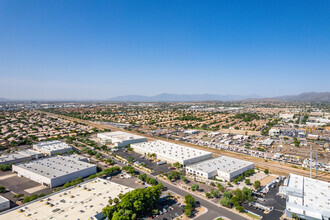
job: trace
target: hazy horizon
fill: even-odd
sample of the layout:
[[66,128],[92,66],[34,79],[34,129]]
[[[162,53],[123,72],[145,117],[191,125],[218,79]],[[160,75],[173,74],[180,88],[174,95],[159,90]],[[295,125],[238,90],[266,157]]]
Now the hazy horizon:
[[330,5],[330,1],[174,1],[49,1],[32,1],[4,0],[0,5],[0,98],[27,100],[102,100],[117,96],[134,95],[152,96],[164,93],[179,94],[258,95],[264,97],[272,97],[286,95],[295,95],[305,92],[327,92],[330,87],[329,37],[330,33],[328,26]]

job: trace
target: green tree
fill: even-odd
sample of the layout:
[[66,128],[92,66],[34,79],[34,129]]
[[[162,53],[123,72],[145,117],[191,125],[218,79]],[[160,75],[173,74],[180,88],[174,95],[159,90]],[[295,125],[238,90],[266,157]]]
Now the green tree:
[[245,179],[245,183],[246,185],[250,185],[251,184],[250,179]]
[[267,169],[265,169],[264,172],[265,174],[269,174],[269,170]]
[[224,192],[225,190],[222,184],[220,183],[218,183],[217,188],[218,188],[220,192]]
[[2,193],[6,191],[6,188],[4,186],[0,186],[0,193]]
[[239,206],[235,206],[236,210],[238,210],[240,212],[244,212],[244,208],[242,206],[238,205]]
[[183,182],[187,182],[189,180],[183,175],[181,175],[180,178]]
[[256,180],[253,185],[256,190],[260,189],[261,185],[260,181]]
[[186,205],[184,209],[186,211],[184,212],[187,217],[190,217],[192,214],[193,207],[190,205]]
[[134,161],[134,158],[131,156],[129,156],[127,160],[130,164],[131,163]]
[[181,166],[182,165],[178,162],[174,162],[176,163],[173,163],[173,166],[177,168],[180,168]]
[[191,186],[191,190],[194,191],[199,190],[199,185],[197,184],[195,184]]
[[19,201],[19,199],[24,197],[24,194],[20,193],[22,194],[16,194],[12,197],[17,199],[16,200],[15,202],[17,202],[18,199]]
[[194,207],[196,202],[194,197],[192,195],[188,194],[185,196],[185,203],[188,205],[192,205],[190,206]]
[[228,207],[232,207],[231,199],[226,197],[224,197],[220,200],[220,204],[223,206]]
[[300,141],[296,138],[298,137],[294,137],[294,145],[297,147],[301,146],[300,145]]

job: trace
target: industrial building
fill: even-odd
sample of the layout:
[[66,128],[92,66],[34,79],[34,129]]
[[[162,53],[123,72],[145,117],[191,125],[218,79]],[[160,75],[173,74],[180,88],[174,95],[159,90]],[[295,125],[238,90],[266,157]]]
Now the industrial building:
[[330,183],[318,180],[297,175],[293,174],[290,174],[288,179],[285,180],[284,185],[280,189],[281,192],[287,196],[286,207],[286,215],[291,218],[294,214],[303,219],[309,220],[324,219],[330,219]]
[[65,155],[64,157],[74,160],[82,161],[83,162],[88,162],[86,163],[90,162],[89,159],[90,158],[85,157],[75,154],[71,154],[69,155]]
[[2,196],[0,196],[0,211],[6,210],[10,208],[10,201],[6,198]]
[[57,154],[60,154],[65,153],[73,149],[72,148],[70,145],[69,145],[60,141],[46,141],[48,142],[43,142],[36,144],[33,145],[33,149],[43,153],[50,156]]
[[62,185],[70,181],[79,177],[85,177],[96,173],[96,165],[91,164],[77,160],[71,159],[67,157],[63,156],[52,156],[54,157],[45,158],[24,163],[12,166],[12,171],[21,177],[25,177],[41,184],[47,186],[51,188]]
[[110,198],[113,199],[117,198],[119,194],[125,194],[134,189],[99,178],[96,178],[77,185],[57,192],[33,201],[25,205],[19,206],[4,212],[0,214],[0,219],[13,219],[17,220],[36,219],[40,220],[57,219],[102,219],[105,217],[101,210],[107,205]]
[[254,168],[254,163],[238,159],[225,156],[221,156],[216,158],[215,158],[204,161],[196,164],[192,164],[186,167],[186,173],[189,175],[193,175],[201,178],[208,179],[215,177],[223,180],[230,181],[247,171]]
[[157,159],[164,160],[170,163],[178,162],[183,165],[185,165],[197,162],[208,159],[212,157],[212,153],[205,151],[192,148],[168,142],[158,140],[156,141],[133,144],[131,146],[135,152],[142,154],[151,154],[155,153],[157,155]]
[[13,164],[22,162],[29,161],[35,159],[41,158],[44,155],[41,153],[33,150],[27,149],[26,150],[18,151],[14,153],[4,155],[0,156],[0,165],[7,165],[13,163]]
[[97,136],[101,141],[102,144],[114,144],[114,146],[119,147],[123,147],[128,145],[131,144],[137,143],[144,142],[147,140],[145,137],[129,133],[120,131],[115,131],[117,132],[112,132],[98,133]]

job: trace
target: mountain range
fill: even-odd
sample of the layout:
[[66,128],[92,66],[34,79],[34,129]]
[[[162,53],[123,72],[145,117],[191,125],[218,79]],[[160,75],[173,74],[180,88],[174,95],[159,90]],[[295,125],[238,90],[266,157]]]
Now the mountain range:
[[172,94],[164,93],[159,95],[151,96],[142,96],[134,95],[120,96],[112,98],[111,98],[107,101],[118,102],[167,102],[172,101],[176,102],[185,101],[235,101],[249,99],[255,99],[262,98],[262,97],[255,95],[246,96],[232,95],[227,95],[205,94],[194,94],[190,95],[184,94]]
[[275,97],[273,99],[288,101],[293,101],[312,102],[330,102],[330,92],[325,92],[319,93],[313,92],[309,92],[307,93],[303,93],[298,95],[294,95]]
[[[185,101],[229,101],[250,100],[260,100],[266,98],[256,95],[249,95],[245,96],[235,95],[227,95],[205,94],[195,94],[191,95],[183,94],[172,94],[164,93],[159,95],[151,96],[147,96],[131,95],[114,97],[107,100],[113,102],[168,102],[172,101],[176,102]],[[283,96],[267,98],[268,99],[276,101],[277,100],[287,101],[316,102],[330,102],[330,93],[328,92],[319,93],[313,92],[304,93],[297,95]]]

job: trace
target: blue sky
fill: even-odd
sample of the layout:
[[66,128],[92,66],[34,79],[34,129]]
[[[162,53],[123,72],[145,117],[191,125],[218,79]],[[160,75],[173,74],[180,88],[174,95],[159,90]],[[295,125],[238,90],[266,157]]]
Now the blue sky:
[[197,94],[201,93],[273,96],[313,91],[318,92],[329,91],[330,85],[330,27],[330,1],[297,1],[285,0],[263,1],[234,0],[226,1],[163,0],[137,1],[122,0],[112,1],[62,1],[58,0],[36,1],[1,0],[0,5],[0,98],[37,99],[102,99],[122,95],[155,95],[161,93]]

